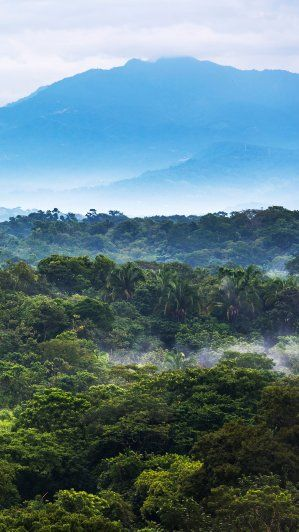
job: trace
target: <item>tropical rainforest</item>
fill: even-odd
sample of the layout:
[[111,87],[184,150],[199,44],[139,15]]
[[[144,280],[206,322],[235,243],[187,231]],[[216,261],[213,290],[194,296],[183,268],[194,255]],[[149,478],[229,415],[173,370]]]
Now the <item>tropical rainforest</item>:
[[283,270],[286,262],[299,254],[299,211],[293,211],[277,206],[262,210],[247,210],[228,214],[224,212],[199,216],[159,216],[143,218],[129,218],[117,211],[110,211],[109,214],[97,213],[95,209],[91,209],[84,218],[71,213],[62,215],[58,210],[33,212],[28,215],[17,215],[0,224],[0,263],[4,264],[8,260],[25,260],[30,264],[35,265],[46,256],[57,254],[94,257],[99,254],[104,254],[119,262],[132,261],[154,261],[161,262],[178,261],[187,263],[194,267],[217,266],[231,264],[246,266],[255,264],[271,270]]
[[[228,214],[222,213],[200,217],[161,217],[131,220],[116,212],[104,215],[91,211],[83,220],[54,211],[15,217],[1,224],[0,321],[0,531],[143,531],[296,532],[299,525],[298,498],[299,461],[298,456],[299,356],[298,213],[275,207],[265,210]],[[283,264],[284,273],[278,275],[268,270],[276,263]]]

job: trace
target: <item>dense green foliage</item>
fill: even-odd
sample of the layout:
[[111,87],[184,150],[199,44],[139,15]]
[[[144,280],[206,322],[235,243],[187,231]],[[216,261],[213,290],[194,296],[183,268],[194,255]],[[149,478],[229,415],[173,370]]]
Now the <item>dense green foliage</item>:
[[[119,531],[124,530],[163,531],[219,531],[295,532],[299,525],[297,482],[299,473],[298,424],[299,393],[298,370],[299,287],[296,274],[281,279],[268,276],[255,266],[221,267],[212,271],[174,262],[167,264],[128,262],[120,266],[101,254],[95,258],[52,255],[33,268],[24,262],[10,263],[0,271],[0,531]],[[74,227],[86,227],[89,222],[73,222]],[[48,228],[61,223],[53,221],[45,223]]]
[[182,216],[139,218],[130,219],[114,210],[107,214],[98,214],[93,208],[82,220],[78,220],[74,214],[61,215],[57,210],[33,213],[26,216],[16,216],[5,222],[0,224],[0,260],[3,264],[6,259],[21,259],[33,264],[51,254],[84,255],[94,256],[103,253],[118,261],[134,260],[167,262],[173,260],[186,262],[193,266],[221,265],[231,263],[247,266],[252,263],[274,269],[283,269],[285,262],[299,253],[299,212],[286,210],[282,207],[271,207],[265,210],[249,210],[241,212],[234,212],[229,215],[223,212],[201,216]]

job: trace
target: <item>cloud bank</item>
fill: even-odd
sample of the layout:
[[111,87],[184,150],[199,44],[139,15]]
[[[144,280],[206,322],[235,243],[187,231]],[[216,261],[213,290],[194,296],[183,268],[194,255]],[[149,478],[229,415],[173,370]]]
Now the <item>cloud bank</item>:
[[89,68],[108,68],[125,63],[130,58],[156,59],[161,56],[190,55],[241,68],[278,68],[299,72],[299,4],[298,0],[197,0],[76,0],[62,2],[58,0],[0,0],[0,104],[5,104],[29,93],[38,87]]

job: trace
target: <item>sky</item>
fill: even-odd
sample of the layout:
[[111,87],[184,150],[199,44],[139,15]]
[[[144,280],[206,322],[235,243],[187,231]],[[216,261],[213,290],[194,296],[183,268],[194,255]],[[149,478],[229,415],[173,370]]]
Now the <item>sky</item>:
[[0,0],[0,106],[30,93],[39,87],[90,68],[109,68],[123,64],[132,57],[153,60],[163,56],[188,55],[242,68],[273,69],[285,69],[299,73],[299,0],[76,0]]

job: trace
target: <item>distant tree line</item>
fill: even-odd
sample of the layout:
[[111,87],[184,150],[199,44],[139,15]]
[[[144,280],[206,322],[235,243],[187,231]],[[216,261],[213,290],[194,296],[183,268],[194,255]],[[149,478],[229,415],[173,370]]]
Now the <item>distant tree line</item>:
[[[179,261],[185,262],[193,266],[208,266],[212,268],[222,265],[239,265],[246,267],[253,263],[269,269],[283,270],[286,263],[299,256],[299,211],[292,211],[276,206],[263,210],[249,210],[229,213],[221,212],[199,216],[157,216],[145,218],[129,218],[117,211],[111,211],[107,214],[99,213],[93,208],[83,218],[71,213],[62,215],[57,209],[45,212],[40,211],[24,216],[16,216],[6,222],[0,223],[0,261],[4,264],[7,259],[15,261],[22,259],[31,264],[36,264],[43,258],[52,254],[83,255],[94,257],[98,254],[104,254],[119,262],[132,261],[156,261],[160,262]],[[290,263],[291,273],[298,271],[298,258],[296,263]]]

